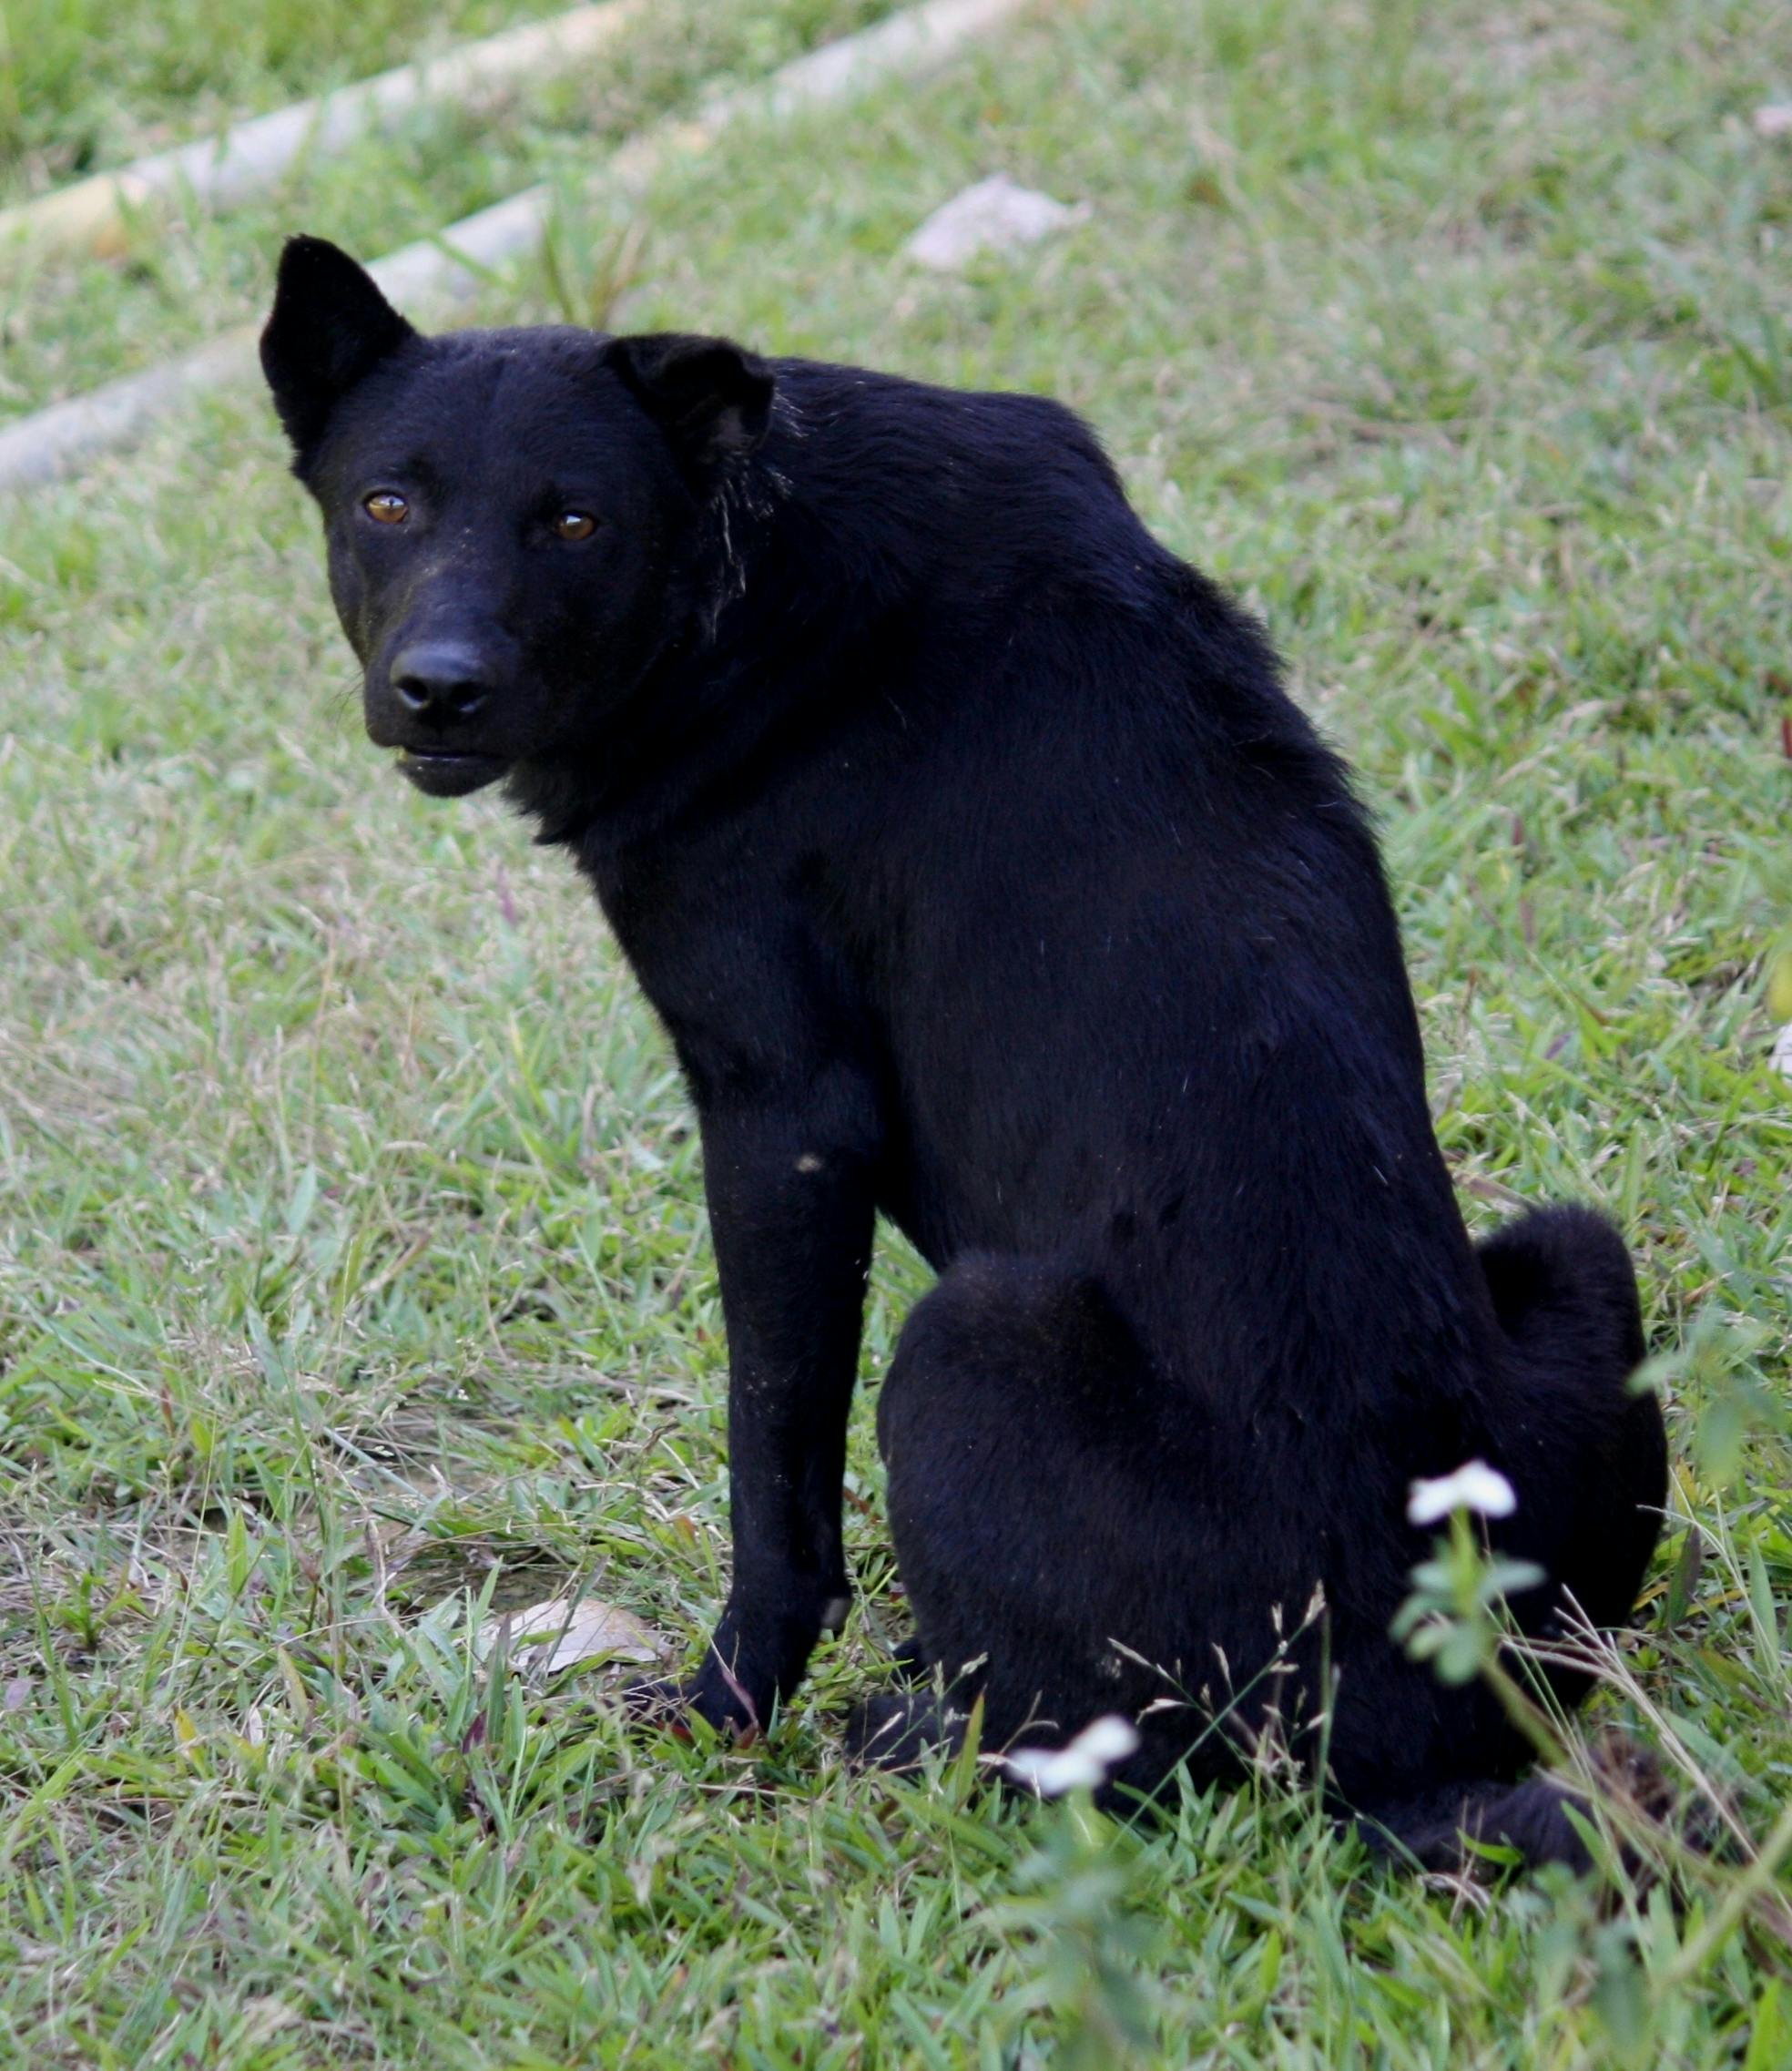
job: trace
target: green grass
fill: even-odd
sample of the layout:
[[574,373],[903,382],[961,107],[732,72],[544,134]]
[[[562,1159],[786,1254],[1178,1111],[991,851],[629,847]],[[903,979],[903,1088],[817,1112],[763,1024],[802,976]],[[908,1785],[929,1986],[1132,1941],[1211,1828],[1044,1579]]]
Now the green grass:
[[[151,2067],[1061,2065],[1780,2066],[1792,2056],[1784,1876],[1746,1907],[1739,1863],[1693,1865],[1680,1909],[1624,1878],[1516,1880],[1475,1896],[1391,1873],[1274,1775],[1133,1837],[986,1797],[952,1772],[905,1786],[842,1771],[835,1719],[900,1631],[867,1411],[855,1431],[850,1532],[867,1597],[769,1744],[749,1753],[631,1739],[605,1706],[612,1675],[494,1676],[468,1648],[469,1605],[531,1603],[575,1580],[696,1647],[726,1579],[723,1344],[689,1116],[667,1052],[578,887],[494,806],[418,800],[366,749],[314,531],[260,398],[219,398],[142,450],[0,516],[0,2062]],[[1621,1679],[1587,1718],[1703,1765],[1765,1835],[1792,1775],[1792,1465],[1787,1447],[1792,1088],[1768,1072],[1760,960],[1792,910],[1781,727],[1792,642],[1792,147],[1751,133],[1751,107],[1792,86],[1792,16],[1770,0],[1562,0],[1546,10],[1449,0],[1090,0],[876,107],[728,143],[657,187],[628,321],[735,330],[761,345],[1062,394],[1097,422],[1154,526],[1268,614],[1303,699],[1353,756],[1382,822],[1427,1034],[1440,1128],[1478,1228],[1520,1199],[1592,1199],[1625,1223],[1666,1362],[1676,1507]],[[476,148],[408,160],[402,193],[304,185],[271,209],[178,230],[148,279],[83,270],[18,291],[4,375],[32,402],[176,342],[263,297],[276,223],[383,247],[577,151],[574,128],[516,117]],[[967,179],[999,168],[1095,208],[1089,228],[960,281],[916,274],[899,257],[908,230]],[[727,12],[704,57],[746,71],[827,27],[823,6]],[[892,1250],[875,1277],[865,1363],[874,1378],[923,1275]],[[694,77],[676,52],[615,106],[632,117],[674,103]],[[603,266],[604,215],[565,223],[562,271]],[[554,313],[534,267],[490,298],[494,314]]]
[[[463,108],[419,109],[394,138],[373,138],[325,162],[304,158],[274,190],[220,217],[189,200],[172,210],[147,210],[128,226],[125,263],[14,251],[0,255],[0,424],[114,377],[152,365],[263,311],[270,259],[285,234],[299,223],[372,259],[543,179],[574,191],[626,133],[670,109],[686,107],[701,82],[756,76],[809,46],[888,12],[884,0],[757,0],[719,6],[698,0],[655,0],[598,66],[578,67],[525,95],[511,93]],[[280,103],[309,83],[303,77],[270,97]],[[232,107],[249,106],[254,96],[237,91]]]
[[522,18],[564,11],[570,0],[262,0],[251,8],[225,0],[0,0],[0,55],[7,65],[0,88],[0,171],[9,184],[30,190],[196,136],[244,113],[259,112],[351,81],[466,38],[488,35]]

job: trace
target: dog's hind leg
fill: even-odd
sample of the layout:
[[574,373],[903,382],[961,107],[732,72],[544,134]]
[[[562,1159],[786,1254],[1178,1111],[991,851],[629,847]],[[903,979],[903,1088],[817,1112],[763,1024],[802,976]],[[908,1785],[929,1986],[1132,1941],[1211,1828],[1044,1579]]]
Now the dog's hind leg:
[[[982,1256],[956,1262],[910,1317],[881,1393],[877,1418],[899,1570],[916,1621],[921,1658],[945,1694],[891,1695],[864,1707],[850,1732],[855,1751],[871,1760],[907,1760],[923,1740],[955,1737],[969,1704],[983,1696],[985,1745],[998,1749],[1017,1736],[1062,1740],[1104,1712],[1137,1709],[1166,1686],[1135,1660],[1184,1623],[1197,1498],[1161,1432],[1164,1400],[1132,1331],[1096,1277],[1027,1260]],[[1140,1780],[1170,1766],[1145,1749],[1125,1780]]]

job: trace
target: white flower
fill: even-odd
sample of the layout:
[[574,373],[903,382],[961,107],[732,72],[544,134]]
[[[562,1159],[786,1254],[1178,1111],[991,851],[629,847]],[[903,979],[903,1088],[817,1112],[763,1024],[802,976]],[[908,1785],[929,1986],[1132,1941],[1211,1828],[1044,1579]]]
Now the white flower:
[[1787,1076],[1792,1077],[1792,1022],[1787,1022],[1778,1029],[1769,1059],[1770,1066]]
[[1129,1720],[1116,1714],[1096,1718],[1062,1749],[1019,1749],[999,1759],[1012,1780],[1032,1787],[1043,1797],[1054,1798],[1076,1789],[1094,1789],[1105,1782],[1111,1770],[1135,1751],[1140,1743],[1138,1732]]
[[1461,1509],[1483,1517],[1497,1518],[1512,1515],[1518,1503],[1512,1483],[1502,1474],[1477,1458],[1467,1463],[1451,1474],[1436,1479],[1419,1479],[1411,1484],[1407,1513],[1410,1523],[1420,1526],[1434,1524]]

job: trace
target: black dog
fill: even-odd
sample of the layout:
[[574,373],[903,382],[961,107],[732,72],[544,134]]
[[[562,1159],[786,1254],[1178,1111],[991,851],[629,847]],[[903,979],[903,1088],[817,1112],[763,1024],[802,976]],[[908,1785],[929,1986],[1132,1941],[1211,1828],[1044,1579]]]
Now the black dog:
[[[908,1322],[878,1405],[892,1532],[925,1668],[984,1699],[990,1742],[1119,1709],[1145,1717],[1123,1783],[1151,1789],[1186,1754],[1197,1777],[1225,1772],[1266,1729],[1329,1764],[1336,1794],[1431,1856],[1450,1852],[1459,1821],[1543,1857],[1577,1852],[1558,1792],[1512,1782],[1527,1752],[1482,1688],[1447,1688],[1390,1642],[1388,1627],[1429,1537],[1405,1522],[1408,1484],[1480,1454],[1504,1470],[1520,1499],[1497,1544],[1550,1574],[1517,1607],[1542,1628],[1566,1590],[1599,1622],[1626,1617],[1655,1539],[1665,1464],[1658,1405],[1625,1387],[1643,1349],[1633,1270],[1613,1230],[1575,1209],[1534,1214],[1471,1249],[1429,1123],[1417,1025],[1374,842],[1342,770],[1286,695],[1256,624],[1145,532],[1089,430],[1046,400],[948,392],[855,369],[758,358],[722,340],[534,329],[420,337],[337,249],[300,238],[286,249],[262,360],[303,481],[324,510],[334,600],[364,670],[367,729],[423,791],[457,796],[494,781],[577,861],[675,1044],[697,1109],[731,1356],[732,1593],[687,1706],[738,1729],[763,1722],[849,1602],[840,1527],[843,1446],[876,1214],[904,1229],[942,1277]],[[881,1724],[904,1747],[934,1718],[921,1694]]]

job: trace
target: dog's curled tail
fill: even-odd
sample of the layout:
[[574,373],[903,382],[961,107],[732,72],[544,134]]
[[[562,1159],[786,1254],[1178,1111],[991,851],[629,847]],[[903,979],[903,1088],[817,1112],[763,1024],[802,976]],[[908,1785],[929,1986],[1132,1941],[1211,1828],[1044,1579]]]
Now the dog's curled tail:
[[[1508,1846],[1532,1867],[1558,1862],[1581,1873],[1593,1865],[1583,1832],[1593,1818],[1590,1791],[1554,1777],[1533,1775],[1522,1780],[1461,1780],[1405,1798],[1358,1808],[1358,1828],[1376,1852],[1435,1871],[1462,1869],[1471,1858],[1470,1841]],[[1718,1808],[1680,1792],[1655,1754],[1624,1732],[1601,1733],[1589,1749],[1592,1788],[1612,1812],[1622,1814],[1617,1856],[1634,1873],[1645,1867],[1633,1842],[1649,1829],[1696,1853],[1710,1853],[1718,1837]]]
[[1359,1829],[1376,1852],[1413,1862],[1425,1870],[1450,1872],[1465,1866],[1465,1841],[1511,1847],[1532,1867],[1559,1862],[1580,1872],[1592,1866],[1592,1855],[1568,1809],[1588,1814],[1585,1795],[1553,1779],[1533,1777],[1518,1782],[1460,1781],[1359,1812]]

